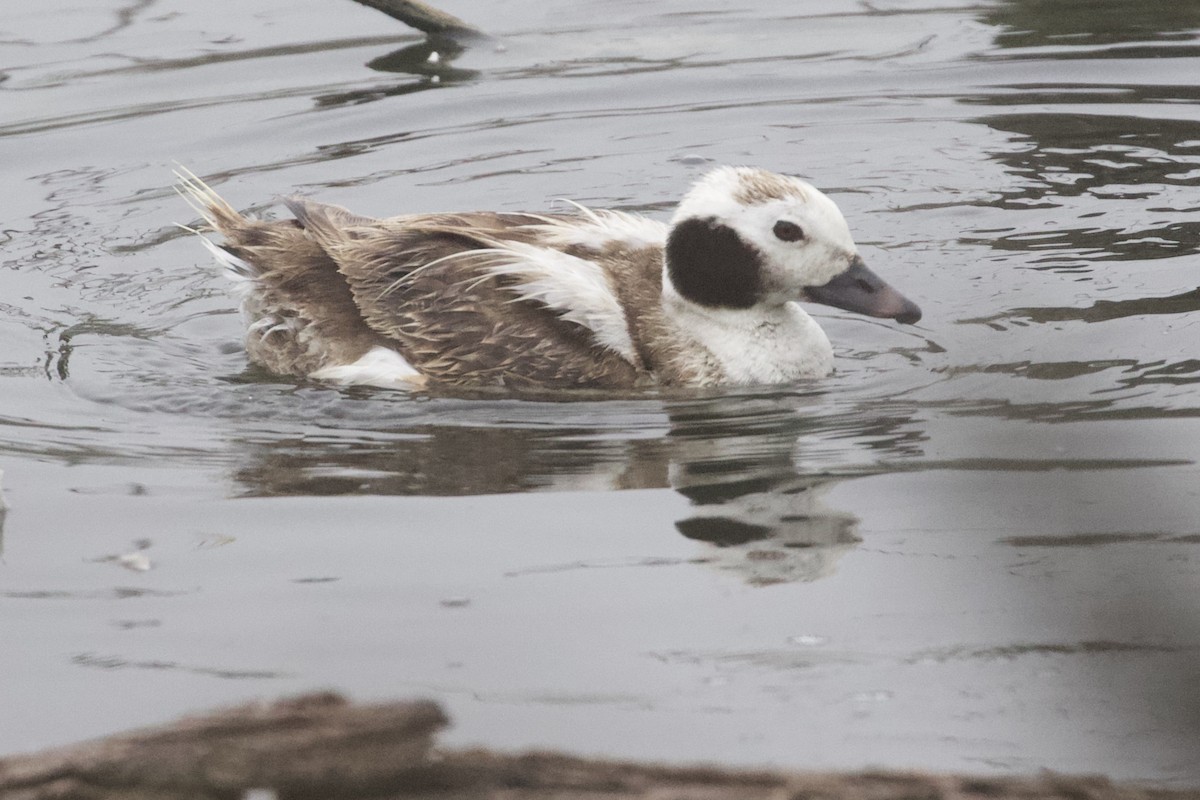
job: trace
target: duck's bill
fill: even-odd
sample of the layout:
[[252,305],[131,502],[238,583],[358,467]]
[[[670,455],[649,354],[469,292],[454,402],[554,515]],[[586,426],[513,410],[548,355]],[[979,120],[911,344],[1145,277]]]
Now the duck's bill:
[[871,271],[860,258],[855,258],[850,267],[821,287],[806,287],[804,299],[871,316],[894,319],[901,323],[909,324],[916,323],[922,316],[920,308]]

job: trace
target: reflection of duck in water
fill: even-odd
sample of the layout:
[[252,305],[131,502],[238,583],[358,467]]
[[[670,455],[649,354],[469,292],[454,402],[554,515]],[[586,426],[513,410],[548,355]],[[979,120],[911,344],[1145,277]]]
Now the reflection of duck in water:
[[603,388],[773,383],[824,375],[832,368],[832,348],[823,330],[795,301],[808,300],[909,323],[920,318],[920,309],[865,268],[841,213],[830,199],[804,181],[750,168],[718,168],[694,185],[668,225],[623,212],[580,209],[573,216],[503,213],[419,214],[379,220],[358,216],[340,208],[297,199],[286,201],[296,219],[270,222],[245,218],[194,177],[183,178],[183,190],[227,243],[209,247],[242,287],[243,307],[251,321],[246,343],[250,359],[275,372],[348,384]]
[[822,496],[841,480],[825,474],[806,474],[796,466],[805,460],[805,428],[811,424],[796,404],[797,398],[785,395],[752,397],[733,394],[705,401],[683,401],[667,405],[673,426],[669,485],[690,501],[689,513],[674,524],[684,536],[713,546],[704,559],[722,569],[732,570],[753,586],[803,580],[814,580],[832,574],[838,559],[861,541],[855,532],[858,519],[853,513],[826,506]]
[[800,580],[810,581],[832,574],[838,559],[861,542],[855,531],[859,519],[851,513],[827,507],[821,499],[826,491],[840,481],[827,478],[806,478],[793,473],[789,476],[781,475],[756,487],[744,481],[721,482],[695,475],[688,476],[693,483],[673,487],[693,502],[693,514],[676,522],[677,529],[688,538],[709,543],[718,549],[706,559],[722,568],[738,572],[747,583],[760,586]]
[[[693,542],[692,557],[756,586],[821,578],[832,573],[838,560],[858,545],[856,507],[843,505],[852,493],[827,506],[823,499],[828,490],[849,477],[830,474],[830,462],[815,457],[825,436],[869,438],[871,447],[895,454],[908,452],[914,420],[901,414],[850,415],[860,426],[841,415],[821,416],[822,401],[789,391],[739,390],[699,397],[571,404],[572,418],[565,418],[563,404],[478,400],[452,403],[439,424],[438,399],[423,405],[432,415],[366,434],[351,417],[331,416],[322,438],[303,434],[237,441],[246,452],[234,476],[240,494],[258,496],[300,495],[455,496],[547,492],[579,492],[579,515],[603,517],[610,504],[622,504],[621,490],[664,490],[662,502],[672,507],[675,530]],[[357,419],[365,424],[392,403],[386,395],[364,405]],[[505,520],[495,520],[495,534],[514,535]],[[340,425],[350,425],[344,437],[335,435]],[[664,531],[646,530],[652,541]],[[683,509],[671,495],[687,499]],[[461,418],[468,407],[475,420]]]

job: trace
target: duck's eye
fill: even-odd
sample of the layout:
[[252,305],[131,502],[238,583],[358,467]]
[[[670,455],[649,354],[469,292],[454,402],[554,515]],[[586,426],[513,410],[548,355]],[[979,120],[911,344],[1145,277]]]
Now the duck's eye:
[[798,225],[792,222],[785,220],[778,220],[773,227],[773,234],[779,239],[786,242],[796,242],[804,239],[804,233],[802,228]]

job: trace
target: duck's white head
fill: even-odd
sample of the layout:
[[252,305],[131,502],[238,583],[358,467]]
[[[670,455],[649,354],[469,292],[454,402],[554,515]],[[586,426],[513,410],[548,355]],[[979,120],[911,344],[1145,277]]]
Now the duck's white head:
[[913,324],[922,316],[918,307],[865,267],[844,218],[834,202],[806,181],[753,168],[723,166],[707,174],[687,193],[674,215],[666,248],[666,277],[681,297],[704,307],[734,309],[781,305],[792,300],[807,300]]

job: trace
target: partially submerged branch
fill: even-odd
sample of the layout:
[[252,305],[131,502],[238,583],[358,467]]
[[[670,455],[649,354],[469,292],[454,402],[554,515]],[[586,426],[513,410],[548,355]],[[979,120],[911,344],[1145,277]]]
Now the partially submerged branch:
[[455,37],[485,37],[483,32],[452,15],[441,11],[417,0],[357,0],[355,1],[382,12],[412,27],[432,35]]

